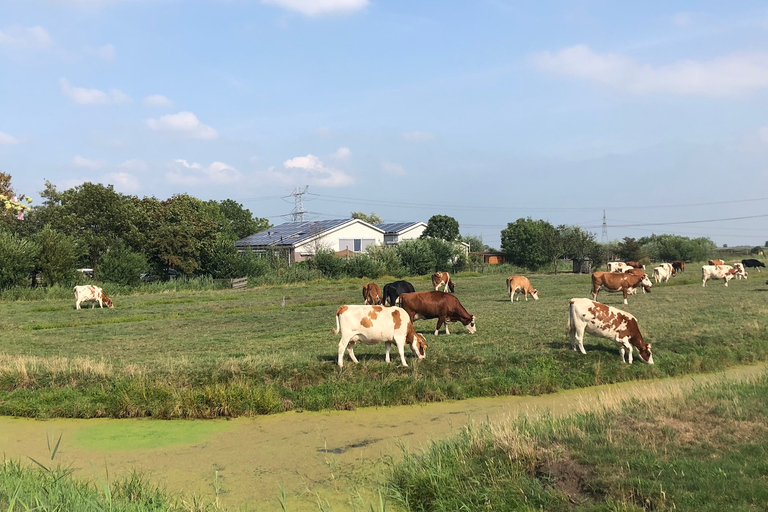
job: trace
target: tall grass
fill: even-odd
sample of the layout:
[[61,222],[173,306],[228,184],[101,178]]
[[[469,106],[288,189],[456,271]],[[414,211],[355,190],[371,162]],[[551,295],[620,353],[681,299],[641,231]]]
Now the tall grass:
[[768,378],[763,377],[756,382],[721,384],[695,390],[678,399],[668,396],[663,399],[633,399],[613,408],[561,418],[547,417],[533,422],[523,417],[504,423],[470,425],[451,440],[434,443],[421,454],[405,455],[403,461],[394,466],[390,478],[390,497],[410,511],[502,510],[592,511],[603,510],[639,511],[644,510],[751,511],[764,510],[768,499],[768,482],[765,478],[768,446]]

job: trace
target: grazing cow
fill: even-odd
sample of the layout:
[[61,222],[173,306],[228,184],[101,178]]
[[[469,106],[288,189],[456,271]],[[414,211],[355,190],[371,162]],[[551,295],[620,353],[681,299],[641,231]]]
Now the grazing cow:
[[363,286],[362,292],[364,300],[364,305],[380,305],[382,302],[382,293],[381,289],[377,284],[373,283],[368,283]]
[[684,272],[685,268],[685,262],[681,260],[676,260],[672,262],[673,269],[677,272]]
[[667,270],[671,277],[676,277],[676,272],[673,265],[670,263],[662,263],[658,265]]
[[708,261],[708,265],[725,265],[725,264],[724,260],[718,259],[713,259],[715,260],[710,260]]
[[[510,301],[513,302],[515,293],[524,294],[526,302],[529,293],[532,296],[534,300],[538,300],[538,291],[531,286],[529,279],[523,276],[511,276],[507,278],[507,289],[510,296]],[[517,300],[519,301],[519,294]]]
[[625,305],[627,303],[627,295],[635,288],[642,286],[646,292],[650,293],[652,284],[647,275],[640,276],[628,273],[594,272],[592,275],[592,299],[596,300],[600,290],[605,290],[611,292],[615,292],[622,291]]
[[93,301],[92,308],[94,308],[97,301],[101,309],[105,303],[109,308],[113,308],[113,302],[107,297],[102,288],[94,285],[82,285],[80,286],[75,286],[73,290],[76,302],[76,309],[81,309],[81,303],[86,302]]
[[398,299],[401,294],[406,293],[415,292],[415,289],[412,284],[404,280],[400,280],[385,285],[383,289],[383,305],[395,306]]
[[659,266],[654,268],[653,277],[656,283],[665,282],[669,281],[672,276],[672,274],[668,268],[663,266]]
[[642,265],[641,263],[634,261],[627,261],[626,264],[627,265],[630,267],[638,269],[645,269],[645,265]]
[[733,268],[737,270],[737,274],[736,275],[737,279],[747,279],[748,275],[742,263],[738,262],[732,264]]
[[[635,275],[641,277],[649,277],[643,269],[631,268],[625,271],[624,273]],[[637,288],[633,288],[628,290],[628,294],[633,295],[637,293]],[[644,287],[639,287],[645,295],[646,292]]]
[[451,293],[455,293],[454,284],[452,281],[448,272],[437,271],[432,276],[432,284],[435,291],[438,291],[441,286],[444,287],[443,291],[447,292],[450,288]]
[[738,274],[740,271],[729,265],[706,265],[702,267],[702,286],[706,286],[706,282],[711,279],[723,279],[725,282],[725,286],[728,286],[728,282]]
[[368,344],[386,343],[386,362],[390,363],[390,348],[392,343],[396,344],[400,355],[402,366],[408,366],[405,359],[404,348],[406,344],[410,346],[415,356],[419,359],[424,359],[427,345],[424,335],[415,332],[413,325],[407,314],[402,308],[396,307],[386,308],[382,306],[370,305],[344,305],[337,308],[336,319],[337,328],[332,332],[335,334],[342,333],[338,348],[338,366],[342,368],[345,348],[353,362],[358,363],[353,350],[354,344],[359,341]]
[[571,346],[573,350],[580,350],[581,354],[586,354],[583,344],[584,333],[612,340],[619,346],[622,362],[625,362],[625,353],[628,353],[628,363],[633,364],[633,349],[637,349],[640,359],[649,364],[654,364],[650,343],[646,344],[640,331],[635,317],[616,308],[584,298],[575,298],[570,300],[568,328]]
[[476,330],[476,321],[475,316],[469,314],[461,304],[457,297],[448,293],[439,291],[428,291],[424,292],[405,293],[400,296],[401,306],[408,314],[411,320],[439,318],[434,334],[438,335],[439,328],[445,323],[445,335],[450,334],[447,323],[458,321],[462,323],[470,334],[474,334]]
[[633,267],[631,267],[623,262],[608,262],[608,271],[611,272],[624,272],[628,269]]
[[747,268],[756,268],[758,272],[762,272],[760,270],[761,267],[764,268],[766,267],[765,263],[762,262],[756,259],[743,259],[741,262],[744,267]]

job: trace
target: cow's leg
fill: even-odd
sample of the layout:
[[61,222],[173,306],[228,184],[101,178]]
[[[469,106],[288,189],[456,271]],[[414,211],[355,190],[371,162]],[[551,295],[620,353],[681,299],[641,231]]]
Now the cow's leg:
[[354,342],[350,342],[347,346],[346,350],[349,355],[351,359],[354,363],[358,363],[359,362],[356,357],[353,350],[354,346]]
[[402,366],[406,367],[408,366],[405,357],[405,353],[404,349],[406,340],[404,336],[401,338],[396,338],[395,341],[396,344],[398,349],[401,361]]
[[626,305],[628,304],[627,299],[628,293],[628,289],[626,288],[623,289],[623,294],[624,304]]
[[391,342],[387,341],[386,343],[385,341],[386,353],[385,359],[388,364],[390,361],[390,354]]
[[524,292],[525,294],[525,301],[528,301],[528,293],[527,288]]
[[343,367],[343,363],[344,351],[346,350],[348,343],[345,343],[344,339],[342,338],[339,343],[338,350],[338,356],[337,363],[339,367]]
[[573,350],[576,351],[577,347],[581,354],[587,354],[583,345],[584,328],[577,325],[573,325],[571,331],[571,345]]
[[82,302],[78,300],[77,302],[76,300],[76,309],[79,310],[81,309],[80,305],[81,303]]

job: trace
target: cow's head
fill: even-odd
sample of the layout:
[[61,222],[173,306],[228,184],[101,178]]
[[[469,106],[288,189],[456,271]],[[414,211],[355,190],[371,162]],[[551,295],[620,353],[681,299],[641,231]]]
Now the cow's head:
[[538,291],[535,289],[533,289],[531,293],[532,296],[534,300],[538,300]]
[[412,345],[412,349],[415,355],[420,359],[424,359],[426,355],[426,349],[428,346],[426,339],[424,335],[420,333],[414,333],[414,340]]
[[102,302],[108,306],[109,308],[113,308],[113,303],[106,295],[102,295]]
[[641,283],[642,285],[646,291],[646,292],[650,293],[650,288],[652,287],[652,283],[649,278],[647,274],[644,274]]
[[644,346],[644,348],[638,348],[638,353],[642,361],[643,361],[649,364],[654,364],[652,355],[651,344],[649,343]]
[[474,315],[472,315],[469,323],[465,325],[466,329],[468,333],[472,334],[476,333],[476,319]]

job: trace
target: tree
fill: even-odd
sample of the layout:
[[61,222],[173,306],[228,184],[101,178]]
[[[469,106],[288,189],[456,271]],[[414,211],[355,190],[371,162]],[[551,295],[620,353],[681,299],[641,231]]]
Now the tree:
[[624,237],[622,242],[619,243],[617,248],[619,257],[625,261],[641,261],[645,256],[641,244],[636,239],[629,237]]
[[77,262],[80,256],[77,244],[73,237],[57,231],[48,225],[30,237],[37,245],[38,249],[35,267],[35,273],[39,273],[43,279],[43,283],[48,286],[56,284],[62,285],[71,284],[74,280]]
[[24,220],[25,214],[30,208],[29,204],[33,201],[29,196],[23,195],[17,196],[11,185],[11,175],[0,171],[0,211],[7,212],[14,216],[19,220]]
[[230,199],[226,199],[218,203],[223,216],[226,221],[222,227],[222,231],[229,237],[238,240],[259,232],[266,230],[272,226],[266,218],[256,218],[248,209],[244,208],[242,204]]
[[444,215],[433,215],[428,221],[427,227],[420,238],[436,238],[451,242],[456,241],[459,237],[459,223],[452,217]]
[[551,260],[544,246],[545,229],[552,228],[551,224],[542,220],[534,221],[530,217],[517,219],[514,223],[510,223],[501,233],[501,247],[508,261],[531,270],[536,270]]
[[368,223],[368,224],[375,225],[380,224],[383,222],[380,216],[373,212],[369,215],[362,212],[351,212],[351,219],[358,219]]
[[436,264],[435,256],[426,240],[418,239],[414,240],[406,240],[400,243],[395,247],[400,260],[408,275],[422,275],[434,272]]
[[460,236],[460,240],[469,244],[469,252],[484,252],[490,249],[483,241],[481,236],[471,235]]
[[104,255],[97,270],[99,279],[105,281],[129,286],[137,284],[140,280],[140,274],[147,269],[147,261],[143,254],[131,250],[124,242],[120,241],[108,250]]
[[30,273],[34,270],[35,264],[35,260],[39,251],[39,247],[35,242],[4,230],[0,230],[0,261],[2,261],[2,265],[0,265],[0,289],[7,289],[16,286],[23,286],[28,284]]

